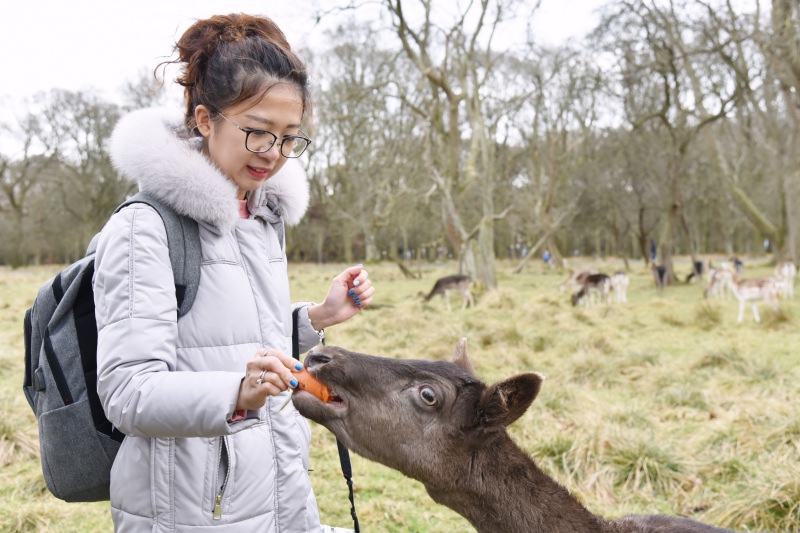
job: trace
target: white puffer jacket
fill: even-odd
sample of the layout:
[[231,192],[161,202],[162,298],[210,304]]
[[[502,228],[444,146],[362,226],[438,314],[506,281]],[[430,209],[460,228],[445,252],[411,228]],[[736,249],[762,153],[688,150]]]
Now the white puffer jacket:
[[[261,346],[291,352],[292,310],[283,244],[283,223],[297,223],[308,205],[308,185],[293,160],[248,199],[251,219],[239,219],[235,187],[198,150],[198,144],[185,138],[181,112],[147,108],[123,117],[112,136],[111,154],[115,165],[123,175],[138,182],[140,188],[199,222],[202,253],[201,277],[194,305],[179,321],[164,225],[155,210],[143,204],[130,205],[109,219],[98,243],[94,289],[98,330],[98,391],[108,419],[127,435],[112,468],[111,511],[117,531],[151,532],[200,531],[220,525],[225,532],[306,532],[319,530],[319,516],[308,474],[309,425],[289,402],[289,392],[269,399],[266,408],[248,413],[247,419],[230,423],[246,363]],[[307,318],[306,303],[300,305],[300,351],[309,350],[318,340]]]

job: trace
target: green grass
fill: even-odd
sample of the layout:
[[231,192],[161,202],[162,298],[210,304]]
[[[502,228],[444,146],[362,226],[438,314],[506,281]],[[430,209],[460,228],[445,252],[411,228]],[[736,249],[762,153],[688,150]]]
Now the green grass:
[[[567,275],[535,265],[521,274],[512,274],[514,263],[498,263],[499,290],[477,294],[477,307],[461,311],[455,298],[449,315],[438,298],[424,304],[417,293],[429,290],[436,278],[455,271],[455,265],[421,266],[422,279],[406,279],[394,264],[367,265],[376,288],[375,306],[347,323],[325,331],[329,343],[366,353],[401,358],[449,359],[458,339],[466,335],[471,356],[481,378],[489,382],[523,371],[536,370],[547,377],[537,402],[509,430],[520,447],[594,512],[611,518],[632,513],[678,514],[740,531],[800,532],[800,339],[797,324],[800,300],[782,302],[779,312],[761,306],[762,324],[754,324],[749,308],[742,324],[736,324],[738,305],[732,301],[704,300],[702,284],[669,286],[661,296],[654,289],[650,273],[634,264],[627,303],[608,307],[574,308],[557,286]],[[111,531],[107,504],[67,504],[50,496],[43,484],[37,453],[36,423],[21,391],[23,363],[22,316],[41,283],[59,269],[37,268],[14,271],[0,268],[0,464],[0,531]],[[431,500],[421,484],[387,468],[353,456],[356,508],[364,532],[468,532],[473,530],[463,518]],[[341,476],[334,436],[313,424],[312,477],[324,522],[343,527],[351,526],[346,484]],[[302,265],[289,266],[294,300],[320,300],[342,265]],[[770,275],[769,266],[748,262],[745,278]],[[620,265],[585,262],[610,273]]]

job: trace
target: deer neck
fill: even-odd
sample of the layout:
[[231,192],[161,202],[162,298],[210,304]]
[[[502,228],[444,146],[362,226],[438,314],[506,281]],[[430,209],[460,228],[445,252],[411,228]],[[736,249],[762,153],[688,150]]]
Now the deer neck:
[[563,487],[543,473],[527,455],[518,448],[508,436],[504,434],[497,442],[473,452],[464,454],[461,461],[447,461],[455,468],[442,478],[456,483],[436,484],[425,484],[428,493],[436,502],[449,507],[469,520],[479,533],[496,533],[525,531],[529,533],[599,533],[603,531],[604,520],[592,514],[584,507]]

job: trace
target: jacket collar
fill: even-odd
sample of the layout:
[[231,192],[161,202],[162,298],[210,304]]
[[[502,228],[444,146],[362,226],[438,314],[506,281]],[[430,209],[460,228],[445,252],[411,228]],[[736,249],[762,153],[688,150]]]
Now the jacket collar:
[[[201,145],[199,138],[189,136],[183,122],[182,113],[178,110],[162,108],[150,108],[135,111],[123,117],[115,128],[110,141],[110,153],[114,166],[121,175],[137,183],[140,189],[174,208],[176,212],[203,223],[219,234],[226,233],[234,227],[239,217],[235,185],[200,151]],[[266,220],[274,224],[281,220],[289,225],[295,225],[301,220],[308,206],[309,194],[305,171],[297,160],[289,159],[277,174],[267,180],[261,188],[248,194],[248,207],[252,215]]]

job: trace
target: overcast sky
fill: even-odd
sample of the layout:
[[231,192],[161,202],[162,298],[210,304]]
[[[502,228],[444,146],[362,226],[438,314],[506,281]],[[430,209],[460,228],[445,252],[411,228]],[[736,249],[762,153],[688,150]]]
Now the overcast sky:
[[[0,105],[7,105],[55,87],[71,90],[97,89],[110,98],[118,98],[126,81],[137,80],[140,73],[151,72],[157,64],[171,54],[174,42],[187,27],[197,19],[220,13],[245,12],[269,15],[280,25],[292,45],[313,44],[323,31],[305,17],[316,5],[335,6],[336,0],[305,0],[290,2],[277,2],[273,0],[141,0],[133,1],[93,0],[20,0],[3,2],[0,12]],[[534,28],[540,41],[555,44],[569,37],[585,34],[596,22],[592,9],[601,4],[601,0],[544,0],[534,20]],[[452,0],[440,0],[449,4]]]

